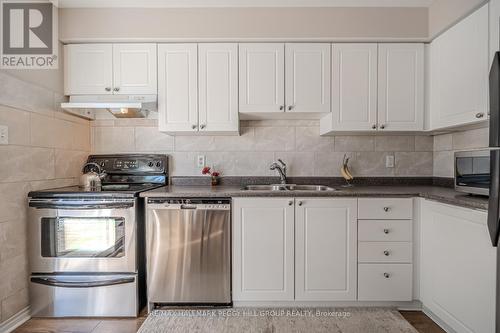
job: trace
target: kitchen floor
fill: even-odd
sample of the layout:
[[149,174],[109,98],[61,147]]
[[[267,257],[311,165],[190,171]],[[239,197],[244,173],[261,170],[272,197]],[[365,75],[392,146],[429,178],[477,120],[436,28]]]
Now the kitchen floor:
[[[127,319],[43,319],[39,318],[31,319],[14,331],[14,333],[135,333],[139,328],[145,319],[147,314],[144,311],[139,318]],[[441,328],[422,312],[418,311],[401,311],[402,316],[421,333],[446,333]]]

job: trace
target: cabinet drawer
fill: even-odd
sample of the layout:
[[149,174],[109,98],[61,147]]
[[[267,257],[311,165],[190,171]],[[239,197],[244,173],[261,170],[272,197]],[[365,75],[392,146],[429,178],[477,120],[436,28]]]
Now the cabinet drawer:
[[405,242],[412,242],[412,220],[358,220],[358,241],[374,241]]
[[358,242],[358,262],[381,263],[385,263],[389,262],[394,263],[412,263],[412,243],[406,242]]
[[358,300],[363,301],[412,301],[412,264],[358,264]]
[[358,219],[412,219],[412,214],[413,200],[410,198],[360,198],[358,201]]

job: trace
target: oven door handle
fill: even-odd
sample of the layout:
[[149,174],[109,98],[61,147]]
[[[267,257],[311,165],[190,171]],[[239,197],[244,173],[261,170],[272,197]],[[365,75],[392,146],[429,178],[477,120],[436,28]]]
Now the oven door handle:
[[29,202],[29,207],[40,209],[73,209],[77,210],[90,209],[111,209],[126,208],[130,208],[134,206],[134,200],[129,199],[108,201],[100,200],[43,200],[31,199]]
[[108,280],[94,281],[70,281],[60,280],[56,278],[50,277],[31,277],[30,281],[34,283],[41,284],[49,286],[71,288],[83,288],[100,287],[131,283],[135,281],[135,277],[122,277]]

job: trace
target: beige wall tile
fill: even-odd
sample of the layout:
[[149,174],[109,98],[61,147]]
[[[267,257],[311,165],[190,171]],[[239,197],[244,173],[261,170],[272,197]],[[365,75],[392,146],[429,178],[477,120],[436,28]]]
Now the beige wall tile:
[[387,156],[393,153],[381,152],[357,152],[354,157],[351,168],[353,175],[360,176],[394,176],[395,173],[394,168],[385,168],[386,155]]
[[[8,258],[0,263],[0,301],[12,295],[14,295],[20,290],[27,288],[28,282],[28,262],[26,252],[21,255],[16,256]],[[23,240],[23,244],[27,243]]]
[[112,153],[135,152],[135,133],[133,127],[94,127],[92,130],[92,150],[97,153]]
[[374,151],[375,143],[375,136],[335,136],[335,151],[342,152],[347,152],[368,151]]
[[54,177],[55,168],[54,163],[54,149],[19,146],[8,145],[6,146],[0,146],[0,156],[3,156],[0,160],[0,182],[12,182],[50,179]]
[[199,175],[199,170],[196,169],[196,154],[191,152],[175,152],[170,154],[169,155],[169,165],[170,175],[181,176],[190,176]]
[[295,127],[255,127],[255,151],[293,151],[295,148]]
[[213,150],[218,151],[241,151],[251,151],[255,150],[255,132],[254,128],[246,127],[240,127],[240,136],[215,136],[213,143]]
[[[337,177],[341,175],[340,170],[342,166],[343,158],[345,153],[341,152],[325,153],[320,152],[316,152],[314,159],[314,171],[313,175],[316,176],[333,177]],[[355,153],[348,153],[347,155],[353,160]]]
[[32,181],[29,183],[31,187],[31,191],[43,190],[44,189],[57,188],[70,186],[74,186],[79,184],[79,177],[74,178],[56,179],[37,181]]
[[15,314],[29,305],[28,289],[25,288],[18,291],[12,295],[6,298],[1,301],[2,321],[6,320]]
[[453,142],[452,134],[440,134],[442,135],[438,135],[434,136],[434,151],[443,151],[452,150]]
[[83,151],[90,152],[91,148],[90,131],[90,127],[88,123],[84,124],[72,123],[71,127],[73,132],[71,144],[71,149],[75,150],[79,150]]
[[441,151],[439,152],[434,152],[433,157],[433,175],[436,177],[454,177],[454,151]]
[[375,151],[380,151],[382,152],[387,151],[391,152],[400,151],[406,151],[406,152],[415,150],[415,136],[375,136]]
[[29,83],[27,83],[12,76],[0,72],[0,91],[2,92],[0,95],[0,104],[20,109],[39,113],[43,113],[52,116],[54,111],[54,93],[48,90]]
[[315,151],[330,152],[334,151],[334,137],[328,136],[319,136],[319,128],[315,126],[316,127],[296,127],[296,151],[308,151],[313,152]]
[[419,152],[433,152],[434,140],[433,136],[425,136],[421,135],[423,136],[415,136],[415,151]]
[[[287,164],[287,176],[310,176],[314,175],[314,159],[315,155],[314,152],[275,152],[274,155],[274,160],[281,159]],[[271,171],[274,175],[278,176],[277,171]]]
[[[77,144],[77,139],[74,138],[75,135],[81,135],[80,131],[75,131],[75,126],[84,126],[67,121],[48,116],[31,113],[30,118],[31,146],[41,147],[56,148],[70,149]],[[79,139],[83,139],[81,136]]]
[[216,152],[207,152],[207,166],[213,166],[216,170],[221,170],[223,175],[230,176],[265,176],[274,174],[269,169],[270,164],[274,161],[274,153],[270,152],[224,152],[220,153]]
[[0,222],[4,222],[10,220],[21,220],[25,218],[27,213],[27,195],[31,189],[30,183],[26,182],[17,182],[13,183],[0,183]]
[[113,121],[114,122],[114,126],[121,127],[158,127],[158,122],[156,119],[140,118],[118,119],[115,118]]
[[27,238],[26,221],[26,217],[0,223],[0,262],[4,262],[10,258],[21,256],[26,256],[27,250]]
[[433,176],[433,152],[395,152],[395,176]]
[[9,136],[9,144],[22,145],[30,145],[30,113],[22,110],[0,105],[0,124],[8,126]]
[[457,132],[452,134],[453,140],[453,150],[471,149],[488,147],[489,143],[489,133],[488,128],[481,128],[467,131]]
[[75,178],[79,177],[82,173],[82,168],[88,156],[88,152],[55,149],[55,178]]
[[158,131],[158,127],[135,127],[135,151],[140,152],[151,152],[160,150],[163,151],[173,151],[174,147],[174,137]]
[[192,151],[190,152],[197,151],[212,151],[216,149],[214,144],[215,140],[215,136],[184,136],[180,135],[174,137],[174,143],[175,151]]

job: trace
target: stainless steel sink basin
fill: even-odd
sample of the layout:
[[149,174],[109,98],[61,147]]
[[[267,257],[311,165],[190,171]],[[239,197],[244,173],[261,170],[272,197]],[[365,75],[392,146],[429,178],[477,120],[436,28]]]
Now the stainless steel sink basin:
[[250,191],[311,191],[315,192],[324,191],[335,191],[335,189],[327,186],[319,185],[306,185],[284,184],[274,184],[270,185],[249,185],[244,187],[243,190]]

